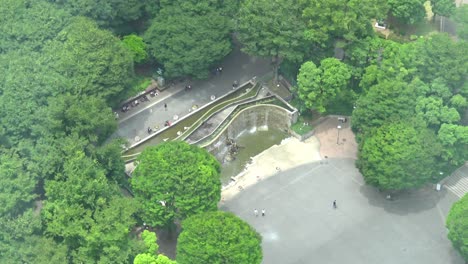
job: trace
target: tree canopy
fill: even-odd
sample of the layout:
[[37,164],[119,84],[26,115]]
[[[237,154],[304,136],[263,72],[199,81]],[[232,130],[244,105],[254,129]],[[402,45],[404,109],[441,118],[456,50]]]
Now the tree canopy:
[[322,60],[319,68],[312,62],[306,62],[301,67],[297,78],[298,84],[298,94],[308,107],[313,108],[321,112],[325,112],[327,104],[343,90],[351,77],[351,73],[347,65],[334,58],[329,58]]
[[274,66],[274,71],[277,75],[278,68],[282,60],[285,59],[296,62],[301,62],[305,54],[307,42],[304,37],[305,23],[301,15],[303,5],[297,0],[290,1],[286,0],[277,0],[273,1],[267,0],[246,0],[241,5],[239,13],[239,20],[237,28],[239,41],[244,45],[242,50],[249,54],[262,57],[271,58]]
[[59,7],[67,11],[76,16],[85,16],[90,18],[97,22],[101,26],[108,28],[112,27],[117,30],[121,27],[125,26],[125,23],[135,21],[144,15],[144,7],[150,1],[144,0],[100,0],[96,1],[92,0],[47,0],[55,4]]
[[420,21],[424,19],[426,15],[425,7],[424,6],[425,0],[388,0],[388,6],[389,4],[391,14],[396,18],[402,22],[409,24],[413,24]]
[[455,1],[453,0],[431,0],[430,3],[431,3],[432,11],[435,14],[442,16],[449,17],[454,13],[456,8]]
[[100,261],[108,263],[127,263],[131,257],[133,248],[132,243],[128,238],[131,227],[135,224],[135,219],[131,216],[136,212],[137,207],[133,200],[119,196],[118,189],[108,183],[103,170],[91,159],[85,156],[83,152],[73,151],[74,155],[65,160],[63,171],[52,180],[46,181],[45,188],[47,200],[44,205],[42,215],[46,225],[46,232],[53,237],[61,239],[71,252],[73,263],[94,263]]
[[137,159],[138,164],[132,175],[131,184],[136,200],[141,206],[141,217],[147,223],[153,226],[168,227],[177,219],[184,219],[189,216],[202,212],[216,210],[221,195],[220,166],[219,162],[205,150],[179,141],[162,143],[156,146],[146,148]]
[[465,261],[468,261],[468,195],[464,195],[462,199],[453,204],[446,221],[446,225],[449,231],[448,237],[452,242],[453,246],[460,252]]
[[40,51],[46,42],[52,40],[69,22],[72,17],[68,12],[54,8],[54,6],[44,1],[14,0],[2,0],[0,7],[0,33],[0,54],[19,49],[26,49],[32,51]]
[[384,18],[387,12],[388,8],[385,1],[369,0],[352,0],[348,1],[332,0],[301,0],[305,6],[303,15],[307,22],[307,27],[305,32],[305,36],[312,41],[319,43],[324,44],[330,39],[335,37],[339,38],[343,38],[349,41],[355,41],[359,39],[372,34],[372,29],[370,23],[371,19],[380,18]]
[[143,38],[134,34],[124,36],[122,42],[125,48],[127,48],[131,53],[133,55],[133,59],[135,63],[141,63],[145,61],[147,59],[148,55],[146,49],[146,45],[143,40]]
[[363,175],[366,182],[387,190],[398,190],[411,188],[420,186],[433,176],[437,171],[435,160],[440,151],[440,147],[437,142],[434,133],[422,127],[415,128],[411,123],[395,122],[384,125],[378,128],[369,136],[364,141],[360,147],[359,152],[359,159],[357,165]]
[[46,49],[50,67],[57,72],[69,79],[72,85],[70,93],[83,95],[98,96],[104,98],[109,102],[113,102],[123,90],[127,88],[133,76],[133,61],[131,53],[121,44],[120,40],[107,31],[99,29],[93,21],[83,18],[75,18],[71,23],[58,34],[54,41],[48,43]]
[[261,263],[263,257],[261,247],[261,236],[250,226],[245,222],[233,214],[228,212],[217,211],[199,214],[191,217],[183,221],[182,226],[183,230],[178,239],[177,254],[177,262],[181,264],[202,263],[209,263],[218,264],[223,263],[256,264]]
[[176,264],[176,262],[161,254],[158,255],[158,247],[156,233],[148,231],[149,230],[145,230],[141,233],[141,237],[144,242],[146,249],[145,253],[141,253],[136,256],[133,262],[135,264]]
[[229,34],[232,28],[230,18],[221,14],[223,10],[217,9],[215,5],[210,5],[209,1],[173,1],[170,3],[164,2],[160,11],[149,28],[145,33],[144,37],[151,55],[164,65],[164,74],[168,77],[178,77],[187,75],[199,78],[204,78],[208,76],[210,68],[228,54],[232,49]]

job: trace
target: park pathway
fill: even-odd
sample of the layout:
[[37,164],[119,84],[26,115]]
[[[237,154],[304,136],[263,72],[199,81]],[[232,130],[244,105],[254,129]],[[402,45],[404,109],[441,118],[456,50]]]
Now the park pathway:
[[[223,73],[205,80],[194,81],[190,83],[193,87],[191,91],[185,92],[183,88],[186,83],[181,83],[165,90],[161,94],[150,100],[153,102],[145,103],[125,114],[121,113],[119,119],[119,126],[117,131],[112,137],[121,137],[127,139],[131,144],[135,143],[135,138],[143,138],[148,136],[147,127],[163,127],[166,120],[174,122],[176,118],[182,118],[188,114],[193,105],[200,107],[212,101],[209,97],[214,96],[217,98],[231,91],[233,82],[237,81],[242,84],[256,76],[263,76],[270,71],[270,64],[268,60],[249,56],[241,52],[237,45],[232,52],[228,55],[220,65],[223,69]],[[167,109],[163,106],[167,104]]]
[[445,187],[453,193],[460,198],[464,196],[468,191],[468,167],[465,163],[465,165],[458,169],[450,176],[443,180],[442,184]]

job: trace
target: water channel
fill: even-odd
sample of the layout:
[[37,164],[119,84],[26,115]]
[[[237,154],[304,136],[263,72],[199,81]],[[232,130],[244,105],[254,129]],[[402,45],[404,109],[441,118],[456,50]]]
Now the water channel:
[[244,170],[245,166],[249,163],[250,159],[255,156],[274,145],[280,144],[282,140],[288,137],[288,134],[282,131],[276,130],[269,130],[267,131],[246,131],[238,137],[235,141],[239,147],[239,150],[234,160],[226,162],[222,165],[221,177],[222,185],[227,185],[230,181],[231,177],[235,176]]

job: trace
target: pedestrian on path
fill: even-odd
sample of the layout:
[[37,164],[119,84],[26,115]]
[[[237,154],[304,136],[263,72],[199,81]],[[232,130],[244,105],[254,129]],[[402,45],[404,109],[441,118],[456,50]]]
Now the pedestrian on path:
[[258,216],[258,210],[256,209],[254,209],[254,214],[257,218]]
[[265,211],[266,213],[265,209],[262,209],[261,213],[262,211],[262,216],[265,216]]
[[333,208],[336,209],[337,209],[337,204],[335,199],[333,202]]
[[165,111],[167,111],[167,104],[165,102],[164,105]]

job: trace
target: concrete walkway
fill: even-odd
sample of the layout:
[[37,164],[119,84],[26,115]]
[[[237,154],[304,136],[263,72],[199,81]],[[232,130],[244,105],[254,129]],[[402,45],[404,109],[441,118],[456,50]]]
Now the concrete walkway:
[[[232,90],[232,82],[237,81],[241,84],[248,81],[255,76],[262,76],[266,74],[270,71],[270,64],[268,60],[251,57],[243,53],[236,47],[225,59],[220,66],[224,68],[222,73],[207,80],[196,81],[189,83],[193,86],[191,91],[185,91],[184,88],[187,82],[177,84],[172,87],[165,90],[148,102],[143,103],[126,113],[119,112],[119,126],[117,132],[112,136],[126,138],[131,144],[135,143],[135,137],[143,138],[148,136],[147,128],[163,127],[166,120],[173,122],[176,115],[179,119],[188,114],[193,105],[203,106],[211,101],[210,97],[213,95],[217,98]],[[167,111],[166,111],[163,104],[167,104]]]

